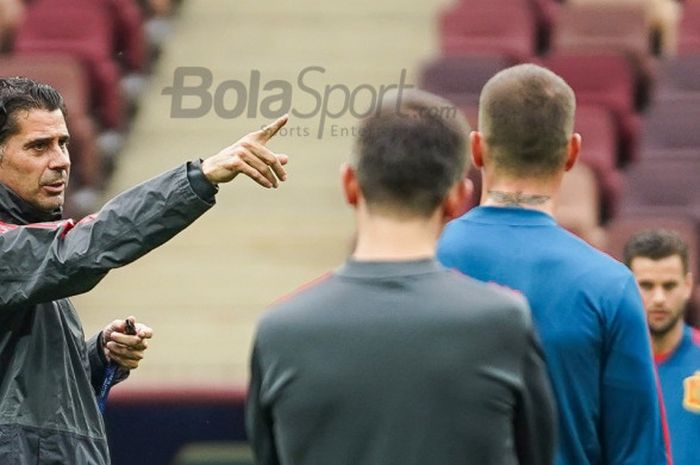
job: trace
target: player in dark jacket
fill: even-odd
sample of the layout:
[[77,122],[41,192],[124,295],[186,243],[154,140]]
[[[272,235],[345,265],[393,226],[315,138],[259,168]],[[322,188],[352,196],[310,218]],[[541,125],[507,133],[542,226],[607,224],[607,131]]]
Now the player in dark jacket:
[[472,190],[465,176],[468,165],[465,137],[469,130],[465,120],[448,103],[428,94],[415,92],[399,94],[361,124],[352,164],[343,168],[342,183],[346,199],[355,209],[357,224],[357,247],[343,266],[276,304],[260,321],[253,348],[247,415],[248,429],[258,465],[551,465],[555,443],[554,402],[526,301],[517,293],[479,282],[445,268],[435,260],[436,240],[444,223],[459,213]]
[[98,410],[95,393],[103,381],[107,355],[121,367],[121,377],[139,361],[151,329],[137,325],[138,335],[124,335],[124,323],[115,322],[86,343],[78,316],[67,297],[91,290],[111,269],[127,264],[167,241],[213,206],[217,183],[228,182],[241,172],[266,187],[276,187],[286,176],[283,166],[288,158],[268,151],[263,144],[286,122],[286,116],[264,129],[250,134],[206,160],[191,162],[166,172],[114,198],[98,213],[77,222],[61,219],[64,193],[70,170],[65,113],[61,96],[51,87],[23,78],[0,79],[0,465],[106,465],[110,462],[103,421]]

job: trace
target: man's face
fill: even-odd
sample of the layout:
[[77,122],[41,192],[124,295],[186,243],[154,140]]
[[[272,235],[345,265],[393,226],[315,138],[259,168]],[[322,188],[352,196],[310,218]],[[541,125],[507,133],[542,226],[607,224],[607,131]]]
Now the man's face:
[[684,273],[681,259],[679,255],[674,255],[657,260],[644,257],[637,257],[632,260],[630,267],[636,278],[639,286],[647,316],[648,324],[652,335],[661,336],[667,333],[677,325],[682,324],[682,318],[686,303],[690,297],[692,286],[692,277],[690,273]]
[[63,115],[60,110],[49,111],[37,109],[19,112],[15,115],[20,131],[5,141],[4,150],[0,148],[0,182],[13,191],[24,200],[42,211],[50,212],[63,205],[70,169],[70,162],[67,146],[69,136]]

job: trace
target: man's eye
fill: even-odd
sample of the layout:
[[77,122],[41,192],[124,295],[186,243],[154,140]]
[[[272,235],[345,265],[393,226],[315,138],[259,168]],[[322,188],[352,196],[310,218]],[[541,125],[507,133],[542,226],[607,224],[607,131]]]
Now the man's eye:
[[639,283],[640,288],[644,290],[650,290],[652,289],[652,285],[651,284],[646,282],[641,282],[643,283]]
[[38,144],[34,144],[32,148],[37,151],[45,151],[48,146],[47,144],[43,143],[36,143]]

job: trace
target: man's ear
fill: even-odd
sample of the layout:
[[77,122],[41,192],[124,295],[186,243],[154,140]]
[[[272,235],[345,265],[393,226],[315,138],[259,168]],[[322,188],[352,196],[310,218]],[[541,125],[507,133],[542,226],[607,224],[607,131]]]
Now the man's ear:
[[688,271],[685,276],[684,278],[684,282],[686,289],[685,295],[685,299],[689,300],[691,298],[693,290],[693,273],[689,271]]
[[471,205],[471,201],[474,187],[472,181],[465,177],[456,184],[449,192],[443,203],[443,218],[445,222],[449,221],[462,215],[468,210]]
[[347,203],[353,207],[357,207],[360,194],[359,186],[354,168],[347,162],[341,166],[341,182],[344,196]]
[[569,141],[567,148],[567,159],[565,165],[565,171],[571,170],[575,164],[579,156],[582,144],[582,139],[580,133],[574,133]]
[[471,131],[469,138],[471,153],[472,162],[475,167],[479,169],[483,168],[483,139],[481,133],[477,131]]

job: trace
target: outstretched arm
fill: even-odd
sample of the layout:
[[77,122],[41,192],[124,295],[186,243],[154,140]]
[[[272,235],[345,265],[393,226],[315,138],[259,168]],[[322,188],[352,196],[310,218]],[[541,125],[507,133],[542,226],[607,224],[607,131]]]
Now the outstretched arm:
[[215,184],[229,182],[241,172],[265,187],[275,187],[287,177],[283,167],[288,156],[275,154],[266,148],[265,144],[287,121],[286,115],[265,128],[248,134],[235,143],[201,162],[199,160],[166,172],[125,192],[106,204],[101,211],[76,223],[71,220],[22,226],[0,223],[0,310],[63,298],[86,292],[96,285],[110,270],[132,262],[173,237],[214,205]]

